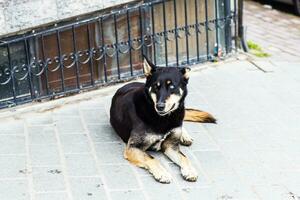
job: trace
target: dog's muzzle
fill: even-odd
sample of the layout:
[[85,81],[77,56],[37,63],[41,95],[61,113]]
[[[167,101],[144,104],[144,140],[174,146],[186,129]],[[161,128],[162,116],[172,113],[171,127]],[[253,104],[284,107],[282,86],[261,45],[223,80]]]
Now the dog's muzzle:
[[172,112],[175,107],[175,104],[173,104],[170,110],[166,111],[164,111],[165,107],[165,104],[158,106],[158,104],[156,105],[156,109],[157,113],[161,116],[164,116]]
[[157,103],[156,106],[157,111],[159,112],[163,112],[165,108],[165,103]]

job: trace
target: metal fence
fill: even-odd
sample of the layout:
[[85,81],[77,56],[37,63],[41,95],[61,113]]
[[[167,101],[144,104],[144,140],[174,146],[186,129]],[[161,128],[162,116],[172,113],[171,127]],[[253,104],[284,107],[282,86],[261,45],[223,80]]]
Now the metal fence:
[[178,66],[191,65],[215,59],[229,54],[237,47],[237,1],[223,0],[169,0],[159,1],[152,1],[136,2],[122,7],[96,12],[80,18],[62,22],[34,30],[24,34],[0,39],[0,108],[8,107],[35,100],[48,99],[73,93],[77,93],[84,89],[93,88],[143,75],[142,66],[143,54],[152,59],[154,63],[164,66]]

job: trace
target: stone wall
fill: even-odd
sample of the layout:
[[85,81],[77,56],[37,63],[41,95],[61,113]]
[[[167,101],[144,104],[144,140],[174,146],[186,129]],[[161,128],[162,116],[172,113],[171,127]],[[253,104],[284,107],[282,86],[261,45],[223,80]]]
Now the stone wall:
[[11,34],[34,27],[68,18],[92,12],[132,1],[134,0],[0,0],[0,36]]

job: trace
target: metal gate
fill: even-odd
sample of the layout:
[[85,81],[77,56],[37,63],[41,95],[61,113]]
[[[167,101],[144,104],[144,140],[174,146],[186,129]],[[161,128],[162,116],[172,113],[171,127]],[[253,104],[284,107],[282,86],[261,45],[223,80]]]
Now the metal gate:
[[235,0],[161,0],[159,1],[151,1],[137,2],[121,7],[94,13],[75,19],[32,30],[25,34],[0,39],[0,108],[13,106],[35,100],[48,99],[73,93],[77,93],[84,89],[94,88],[143,75],[142,66],[142,54],[146,55],[159,65],[166,66],[185,66],[212,60],[230,54],[237,46],[237,4]]

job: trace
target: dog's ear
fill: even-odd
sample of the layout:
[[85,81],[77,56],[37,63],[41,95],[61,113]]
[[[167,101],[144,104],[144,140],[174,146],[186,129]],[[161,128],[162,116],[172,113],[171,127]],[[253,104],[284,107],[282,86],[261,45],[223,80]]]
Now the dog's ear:
[[144,73],[146,77],[150,76],[155,71],[156,67],[151,61],[149,61],[147,57],[143,57],[145,58],[144,61],[143,68],[144,66]]
[[191,69],[188,67],[183,67],[185,68],[181,68],[180,70],[183,75],[184,79],[187,80],[189,79],[189,77]]

